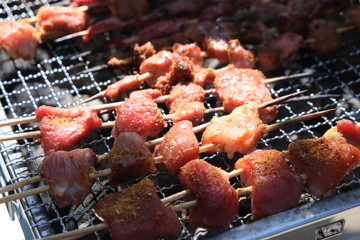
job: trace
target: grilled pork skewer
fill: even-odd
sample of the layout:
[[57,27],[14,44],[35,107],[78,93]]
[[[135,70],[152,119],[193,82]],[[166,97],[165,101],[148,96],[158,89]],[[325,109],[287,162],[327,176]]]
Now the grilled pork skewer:
[[[265,133],[278,129],[285,126],[299,122],[305,121],[329,113],[335,109],[330,109],[319,112],[302,116],[282,122],[269,125],[265,129],[261,130]],[[29,196],[40,193],[40,192],[49,191],[49,186],[43,186],[45,187],[35,189],[1,198],[0,204],[2,203],[10,201]],[[154,146],[154,143],[158,143],[164,139],[159,137],[159,139],[147,142],[147,146]],[[212,144],[202,146],[204,150],[208,151],[217,146]],[[22,184],[17,183],[11,187],[6,187],[0,191],[9,191],[9,189],[13,189],[14,186],[17,187]],[[33,181],[35,182],[39,180],[38,176],[31,179],[23,182],[27,184]],[[109,170],[105,170],[100,173],[100,177],[103,174],[110,174]],[[205,123],[207,124],[203,124],[202,129],[206,126],[207,128],[210,123]],[[224,150],[228,152],[228,154],[232,154],[230,150],[230,152],[226,149]],[[99,175],[94,175],[91,177],[99,177]],[[158,157],[157,161],[161,160]]]

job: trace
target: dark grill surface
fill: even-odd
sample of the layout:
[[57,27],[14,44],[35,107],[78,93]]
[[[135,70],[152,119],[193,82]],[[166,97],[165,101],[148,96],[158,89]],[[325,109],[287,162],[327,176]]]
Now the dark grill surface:
[[[106,88],[106,86],[118,79],[120,75],[119,71],[106,68],[93,72],[92,68],[106,63],[115,52],[107,47],[108,39],[106,34],[100,34],[89,44],[82,43],[80,38],[58,43],[49,42],[41,44],[34,60],[10,60],[4,54],[0,54],[0,93],[1,109],[5,114],[0,121],[9,118],[19,118],[33,115],[36,108],[43,104],[61,107],[71,107],[90,96]],[[297,102],[279,106],[279,114],[275,122],[283,121],[301,115],[331,108],[338,108],[335,112],[319,118],[271,132],[264,137],[258,145],[258,149],[274,149],[285,150],[290,142],[300,139],[319,137],[339,120],[345,118],[359,122],[360,68],[360,35],[353,30],[342,34],[342,50],[330,56],[321,56],[303,49],[284,64],[282,68],[268,77],[279,76],[312,70],[316,73],[311,77],[295,80],[286,80],[275,84],[271,89],[273,97],[282,96],[299,90],[309,90],[303,95],[326,94],[339,94],[340,96],[327,99]],[[25,210],[30,226],[36,237],[42,237],[79,228],[83,228],[101,222],[90,209],[102,196],[116,190],[108,187],[107,177],[97,179],[92,192],[81,206],[59,209],[52,203],[49,193],[45,193],[19,201]],[[31,139],[3,142],[0,151],[12,183],[37,175],[37,166],[44,156],[40,143]],[[0,19],[17,19],[35,16],[38,8],[43,5],[65,5],[69,2],[59,1],[25,1],[7,0],[1,2]],[[176,177],[164,172],[158,172],[148,177],[157,183],[158,193],[163,197],[170,195],[182,189]],[[90,147],[99,155],[106,153],[111,149],[113,141],[109,130],[101,130],[92,139],[81,144],[81,147]],[[211,154],[202,153],[202,157],[209,162],[230,172],[239,155],[229,160],[223,153]],[[214,234],[203,229],[195,229],[187,224],[185,212],[178,215],[183,221],[183,234],[181,239],[195,239]],[[360,186],[358,169],[355,169],[343,182],[334,195]],[[242,210],[232,224],[236,227],[251,222],[250,218],[249,199],[242,199]],[[12,128],[1,128],[1,134],[8,134],[27,131],[38,130],[37,123],[18,124]],[[320,201],[304,191],[301,204],[305,204],[315,201]],[[109,237],[106,230],[88,235],[97,240]],[[207,108],[215,106],[216,96],[209,96],[206,103]],[[115,116],[114,112],[102,115],[104,120],[114,120]],[[103,103],[105,98],[91,103],[95,105]],[[132,185],[135,181],[124,184],[118,189]],[[43,182],[22,189],[24,190],[44,184]],[[233,180],[234,187],[241,187],[237,180]]]

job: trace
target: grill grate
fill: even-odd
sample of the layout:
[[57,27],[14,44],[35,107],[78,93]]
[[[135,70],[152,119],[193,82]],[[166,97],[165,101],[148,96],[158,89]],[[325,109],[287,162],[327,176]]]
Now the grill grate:
[[[0,109],[3,114],[0,119],[25,117],[33,115],[36,108],[43,104],[61,107],[72,107],[89,96],[103,90],[119,76],[116,71],[105,69],[95,72],[86,70],[105,63],[113,53],[104,44],[104,35],[96,36],[92,44],[84,44],[78,39],[63,43],[42,43],[34,60],[26,61],[20,59],[10,60],[0,54],[0,100],[2,105]],[[310,68],[318,73],[311,77],[295,80],[276,83],[271,90],[273,96],[278,97],[295,91],[308,89],[306,95],[319,94],[340,94],[341,98],[332,98],[291,104],[279,107],[277,122],[305,114],[336,107],[337,111],[326,116],[277,130],[266,135],[257,146],[261,149],[273,148],[284,151],[289,143],[298,139],[319,137],[338,120],[346,118],[359,122],[360,106],[359,98],[360,92],[360,36],[353,32],[342,33],[342,50],[331,56],[320,56],[303,49],[284,64],[283,68],[277,71],[274,76],[304,72]],[[59,209],[52,203],[49,193],[45,193],[24,199],[19,200],[35,237],[42,237],[99,223],[91,208],[101,197],[113,191],[109,188],[106,177],[96,180],[93,190],[81,206]],[[36,175],[37,166],[44,156],[38,141],[26,139],[1,143],[0,152],[4,161],[3,167],[7,169],[3,174],[6,180],[12,183]],[[43,5],[66,5],[66,1],[13,1],[7,0],[1,2],[0,19],[16,19],[35,16],[36,10]],[[159,194],[164,197],[182,189],[176,177],[164,172],[159,172],[149,176],[157,185]],[[101,130],[92,140],[82,144],[81,147],[90,147],[99,155],[109,151],[113,141],[109,130]],[[229,160],[223,153],[211,154],[202,153],[202,157],[209,162],[230,172],[238,156]],[[183,236],[179,239],[196,239],[213,235],[204,229],[195,229],[183,221]],[[337,193],[360,187],[359,170],[355,169],[338,188]],[[29,123],[0,129],[2,134],[10,134],[14,132],[38,130],[36,123]],[[232,224],[236,227],[251,222],[249,208],[244,207]],[[109,238],[107,231],[100,231],[88,236],[87,239],[100,239]],[[300,206],[318,200],[305,192],[302,197]],[[104,120],[114,120],[114,112],[102,116]],[[207,100],[207,107],[214,106],[214,98],[210,96]],[[243,199],[241,205],[248,206],[249,199]],[[37,183],[23,189],[38,187],[41,183]],[[95,105],[107,100],[102,99],[91,103]],[[231,183],[236,187],[241,187],[237,180]],[[125,184],[118,189],[132,185],[134,181]],[[180,218],[185,221],[186,215],[181,213]]]

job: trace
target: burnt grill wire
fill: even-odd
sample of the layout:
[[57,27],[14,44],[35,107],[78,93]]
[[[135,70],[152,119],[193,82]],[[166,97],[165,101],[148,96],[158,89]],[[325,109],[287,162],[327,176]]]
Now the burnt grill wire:
[[[43,104],[61,107],[70,107],[105,88],[119,77],[118,73],[109,69],[104,69],[96,72],[86,71],[92,67],[105,64],[112,54],[111,50],[104,45],[104,35],[97,36],[90,44],[84,44],[78,39],[57,44],[50,42],[41,44],[34,60],[26,61],[20,59],[10,60],[0,55],[0,90],[1,112],[6,113],[0,119],[25,117],[33,114],[36,108]],[[301,115],[335,107],[339,108],[335,113],[269,133],[261,141],[257,147],[261,149],[274,149],[285,150],[289,143],[299,139],[319,137],[338,120],[346,118],[359,122],[360,66],[360,36],[354,32],[342,33],[342,50],[332,56],[320,56],[304,49],[285,63],[283,68],[272,75],[275,76],[304,72],[309,69],[315,70],[317,74],[307,78],[276,83],[270,90],[275,98],[296,91],[308,89],[306,95],[321,94],[341,94],[342,98],[332,98],[314,101],[310,101],[280,106],[277,121],[283,121]],[[90,208],[104,195],[114,191],[108,187],[106,177],[96,180],[93,190],[81,206],[59,209],[52,203],[49,193],[45,193],[24,199],[20,201],[35,237],[42,237],[79,228],[83,228],[100,222]],[[37,166],[44,156],[39,142],[29,139],[1,143],[1,152],[10,182],[16,182],[37,174]],[[30,2],[24,1],[2,1],[0,12],[0,19],[16,19],[35,16],[38,8],[43,5],[67,5],[66,1],[36,1]],[[157,183],[158,194],[164,197],[181,190],[181,186],[175,176],[163,172],[159,172],[148,176]],[[102,130],[90,141],[83,143],[80,147],[91,147],[99,155],[109,151],[113,141],[109,130]],[[238,156],[228,160],[223,153],[211,154],[202,153],[202,157],[209,162],[230,172]],[[178,215],[183,221],[183,236],[179,239],[198,239],[214,234],[202,229],[195,229],[187,224],[185,212]],[[337,193],[359,186],[359,170],[355,169],[338,188]],[[1,128],[1,134],[37,130],[37,123],[18,125],[13,128]],[[250,208],[244,207],[232,224],[236,227],[251,222]],[[106,230],[89,235],[91,239],[101,239],[109,237]],[[304,192],[301,205],[318,200]],[[209,107],[214,106],[215,97],[208,97],[206,105]],[[114,119],[114,113],[103,115],[104,119]],[[23,189],[36,187],[44,183],[37,183]],[[233,179],[232,183],[236,188],[241,185]],[[90,104],[98,104],[107,100],[101,99]],[[241,205],[246,206],[250,200],[244,199]],[[137,181],[132,181],[120,187],[126,187]]]

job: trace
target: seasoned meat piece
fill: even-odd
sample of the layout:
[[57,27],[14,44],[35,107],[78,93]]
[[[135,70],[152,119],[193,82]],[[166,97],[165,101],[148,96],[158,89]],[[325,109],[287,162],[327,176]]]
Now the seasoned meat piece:
[[266,125],[260,120],[257,104],[253,102],[249,103],[236,108],[228,115],[220,117],[213,117],[210,122],[210,125],[207,127],[202,136],[202,145],[212,144],[217,145],[213,152],[219,151],[226,152],[229,158],[232,158],[234,153],[237,152],[241,154],[246,154],[255,148],[256,143],[260,140],[263,135]]
[[155,87],[160,90],[163,95],[169,94],[173,86],[181,82],[181,83],[185,83],[190,82],[193,80],[193,73],[194,65],[192,61],[187,57],[185,56],[181,56],[177,55],[172,64],[170,71],[163,76],[160,76],[157,80]]
[[239,31],[239,38],[242,43],[261,43],[267,41],[271,36],[271,34],[265,24],[260,21],[251,22],[247,21],[246,21],[241,24],[241,27]]
[[189,217],[189,223],[194,226],[215,230],[221,230],[227,228],[229,225],[235,218],[238,212],[238,206],[239,206],[237,193],[234,188],[230,185],[227,173],[220,169],[215,167],[208,163],[202,160],[197,159],[189,162],[182,167],[179,174],[180,182],[186,187],[190,189],[192,194],[199,204],[190,210]]
[[148,1],[146,0],[106,0],[107,2],[108,7],[114,17],[115,15],[118,19],[123,20],[130,20],[135,18],[141,15],[147,10],[148,6]]
[[134,46],[133,53],[133,61],[136,68],[140,68],[139,67],[143,61],[156,54],[156,51],[154,46],[151,42],[147,42],[142,45],[138,46],[140,45],[136,43]]
[[199,159],[199,144],[197,139],[193,131],[193,124],[189,121],[185,120],[175,123],[174,125],[164,136],[164,140],[160,144],[155,147],[154,156],[162,156],[162,161],[165,167],[168,171],[172,173],[177,174],[180,168],[188,162],[194,159]]
[[225,63],[228,62],[228,44],[226,40],[219,38],[209,37],[205,37],[202,44],[203,48],[207,53],[209,58],[214,58],[218,59],[221,63]]
[[0,23],[0,50],[2,50],[11,58],[15,59],[17,58],[30,59],[34,58],[40,39],[40,35],[36,28],[30,24],[25,22],[17,21],[12,21],[2,20]]
[[188,44],[183,44],[175,43],[172,47],[172,49],[173,53],[181,56],[185,56],[187,57],[196,65],[202,66],[203,64],[203,59],[201,55],[201,48],[194,43]]
[[175,85],[172,89],[167,99],[166,103],[171,113],[175,111],[177,107],[178,104],[182,102],[203,102],[205,95],[205,90],[200,86],[193,83],[189,83],[181,84],[182,83]]
[[[266,78],[260,71],[252,69],[227,68],[226,71],[222,71],[221,74],[217,74],[217,76],[214,82],[214,85],[219,97],[223,104],[223,106],[227,112],[231,112],[235,108],[249,102],[254,102],[260,104],[272,100],[272,98],[269,89],[261,81]],[[270,107],[260,110],[260,116],[263,121],[267,123],[273,120],[277,114],[277,110],[275,105]]]
[[124,103],[119,106],[116,110],[116,116],[115,125],[112,130],[112,136],[116,137],[122,132],[135,132],[139,134],[144,141],[149,137],[157,137],[160,132],[166,127],[166,123],[163,119],[162,115],[157,105],[151,98],[147,98],[133,97],[129,96],[131,98],[125,99]]
[[[337,125],[335,129],[343,135],[347,142],[353,145],[358,148],[360,148],[360,127],[350,120],[346,119],[339,120],[341,121],[336,122]],[[325,135],[326,137],[326,132]]]
[[233,64],[235,67],[240,68],[254,68],[255,66],[255,59],[254,54],[250,51],[243,48],[238,39],[233,39],[235,40],[229,40],[228,43],[228,50],[227,48],[228,59],[229,63]]
[[146,98],[147,99],[151,99],[153,100],[161,96],[161,92],[159,90],[155,89],[144,89],[142,90],[134,91],[129,94],[130,99],[142,99]]
[[174,212],[164,206],[157,194],[154,184],[149,179],[145,179],[140,182],[118,192],[110,194],[101,199],[94,207],[95,214],[100,218],[104,220],[108,227],[112,239],[131,240],[152,240],[173,237],[180,237],[181,233],[181,225],[180,221]]
[[174,58],[174,56],[172,52],[168,51],[159,51],[159,52],[152,56],[146,59],[140,66],[140,73],[142,74],[147,73],[151,73],[152,77],[151,78],[146,80],[146,82],[150,87],[154,87],[157,79],[158,77],[163,76],[168,72],[169,72],[173,62]]
[[38,25],[37,27],[40,33],[42,39],[51,39],[72,33],[79,32],[85,29],[88,23],[89,17],[86,12],[77,8],[72,7],[54,6],[42,6],[39,10],[36,16]]
[[336,31],[336,23],[330,20],[318,19],[314,19],[309,26],[309,29],[307,47],[312,50],[321,54],[328,54],[332,53],[336,51],[340,48],[340,38]]
[[113,101],[117,100],[120,94],[122,94],[138,89],[142,82],[142,80],[140,79],[138,74],[134,75],[128,75],[124,77],[120,80],[108,86],[105,91],[105,96],[111,100],[112,101]]
[[216,73],[214,69],[212,68],[196,68],[195,71],[193,78],[193,83],[202,87],[206,86],[204,85],[212,84],[214,81],[216,77]]
[[279,68],[283,62],[298,51],[302,47],[303,43],[303,37],[295,33],[288,32],[281,35],[266,42],[258,49],[257,54],[259,63],[259,67],[262,71],[266,72],[270,72],[275,70]]
[[204,122],[204,114],[206,109],[203,103],[201,102],[181,102],[176,105],[176,109],[174,111],[172,108],[171,113],[175,114],[173,118],[172,116],[172,121],[174,122],[178,122],[184,120],[189,120],[193,125],[197,125]]
[[252,214],[252,219],[257,219],[272,215],[297,206],[300,200],[302,189],[302,180],[299,175],[294,172],[285,161],[285,154],[276,150],[257,150],[245,156],[237,161],[235,165],[235,169],[243,169],[244,171],[240,173],[241,181],[245,187],[252,186],[252,196],[251,200]]
[[147,176],[149,174],[156,172],[156,168],[153,159],[152,154],[147,146],[146,147],[144,141],[136,132],[121,132],[117,138],[116,138],[112,148],[109,153],[108,163],[109,167],[112,171],[110,177],[110,185],[115,186],[120,183],[138,178]]
[[357,165],[360,160],[360,150],[352,145],[347,143],[342,134],[336,131],[331,131],[331,133],[326,134],[322,137],[315,139],[308,139],[295,141],[289,145],[288,153],[290,162],[298,173],[306,175],[306,186],[310,192],[312,194],[319,197],[329,192],[337,187],[342,179]]
[[89,176],[90,172],[94,170],[97,158],[94,152],[88,148],[83,149],[75,149],[69,152],[63,151],[58,151],[47,154],[40,164],[38,170],[42,178],[46,180],[50,186],[50,190],[51,196],[54,202],[58,207],[63,208],[72,205],[77,205],[81,204],[87,195],[91,192],[91,188],[93,184],[93,180],[91,180]]
[[55,151],[62,150],[69,150],[75,146],[81,140],[87,137],[97,130],[102,124],[102,120],[97,116],[97,112],[90,108],[79,107],[67,109],[47,106],[42,105],[35,112],[36,119],[40,121],[39,126],[41,133],[40,139],[45,154]]

